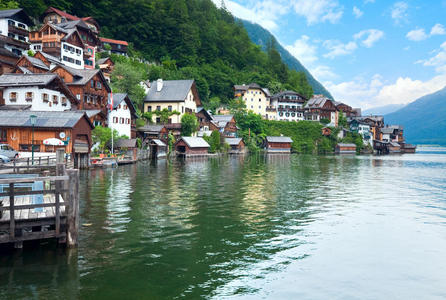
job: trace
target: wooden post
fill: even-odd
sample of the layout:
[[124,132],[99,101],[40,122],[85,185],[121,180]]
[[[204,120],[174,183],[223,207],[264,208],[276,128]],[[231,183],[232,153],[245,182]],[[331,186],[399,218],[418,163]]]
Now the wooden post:
[[68,182],[69,189],[68,194],[68,199],[65,201],[68,203],[68,207],[66,207],[67,213],[67,245],[69,248],[77,246],[78,240],[79,218],[79,171],[75,169],[70,169],[66,171],[69,177]]
[[14,183],[9,183],[9,192],[10,210],[10,237],[13,238],[15,237],[15,224],[14,205],[14,197],[15,199],[14,192]]
[[60,232],[60,194],[61,184],[60,180],[56,180],[55,183],[55,190],[56,188],[55,197],[55,226],[56,236],[59,236]]
[[65,153],[64,149],[60,148],[56,150],[56,165],[59,164],[63,164],[64,162]]
[[16,173],[16,161],[14,158],[13,163],[13,173]]
[[41,156],[39,156],[39,167],[41,164]]

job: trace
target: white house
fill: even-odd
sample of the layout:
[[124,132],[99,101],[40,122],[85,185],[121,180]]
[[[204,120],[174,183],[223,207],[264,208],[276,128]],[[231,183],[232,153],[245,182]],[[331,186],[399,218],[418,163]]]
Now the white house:
[[304,120],[304,111],[303,106],[307,99],[303,96],[293,91],[286,91],[278,93],[272,96],[270,100],[270,107],[276,111],[276,120],[285,121],[299,121]]
[[2,105],[19,108],[25,108],[34,111],[66,111],[76,107],[78,102],[61,78],[57,74],[45,73],[37,74],[5,74],[0,77],[0,105]]
[[136,111],[132,102],[126,93],[117,93],[113,95],[113,108],[108,114],[108,127],[111,128],[119,133],[119,135],[124,135],[128,137],[128,138],[132,138],[132,131],[135,129]]
[[32,21],[23,9],[10,9],[8,10],[0,10],[0,39],[3,43],[5,48],[10,51],[20,56],[26,52],[29,48],[28,40],[29,30],[29,26],[34,24]]

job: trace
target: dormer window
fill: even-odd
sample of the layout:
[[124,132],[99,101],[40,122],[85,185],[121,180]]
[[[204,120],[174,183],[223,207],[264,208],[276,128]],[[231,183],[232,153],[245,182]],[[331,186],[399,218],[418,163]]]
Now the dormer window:
[[102,87],[101,83],[99,81],[97,82],[96,83],[96,87],[97,89],[101,89]]
[[9,98],[11,102],[16,102],[17,100],[17,92],[11,92]]

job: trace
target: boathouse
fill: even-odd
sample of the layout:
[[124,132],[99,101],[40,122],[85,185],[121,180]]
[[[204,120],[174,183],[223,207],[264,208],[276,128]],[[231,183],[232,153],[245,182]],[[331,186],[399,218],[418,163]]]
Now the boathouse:
[[167,146],[164,142],[159,139],[152,139],[150,142],[150,154],[152,159],[166,157],[167,153]]
[[115,148],[120,151],[121,154],[124,155],[124,160],[129,162],[133,162],[137,160],[138,158],[138,151],[137,140],[135,139],[119,139],[116,143]]
[[401,153],[401,148],[400,144],[399,144],[396,142],[390,142],[388,145],[389,149],[389,153],[392,154],[392,153],[396,154]]
[[208,155],[208,150],[210,146],[203,138],[197,137],[181,137],[175,144],[175,150],[177,155],[189,157],[190,156],[197,156]]
[[293,141],[290,137],[280,136],[270,136],[266,137],[266,145],[265,149],[266,149],[268,153],[290,153],[291,151],[291,145]]
[[230,154],[240,154],[245,153],[245,144],[242,139],[243,138],[225,138],[225,142],[230,146],[230,148],[228,152]]
[[335,149],[335,153],[338,154],[356,154],[356,145],[351,143],[340,143],[336,145]]

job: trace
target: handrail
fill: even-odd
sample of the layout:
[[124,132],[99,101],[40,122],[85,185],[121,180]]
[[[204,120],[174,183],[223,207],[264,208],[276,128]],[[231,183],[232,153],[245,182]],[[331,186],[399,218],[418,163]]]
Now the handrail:
[[69,178],[69,176],[65,175],[61,176],[57,176],[41,177],[19,178],[16,178],[0,179],[0,184],[19,183],[25,183],[41,181],[61,181],[68,180]]

